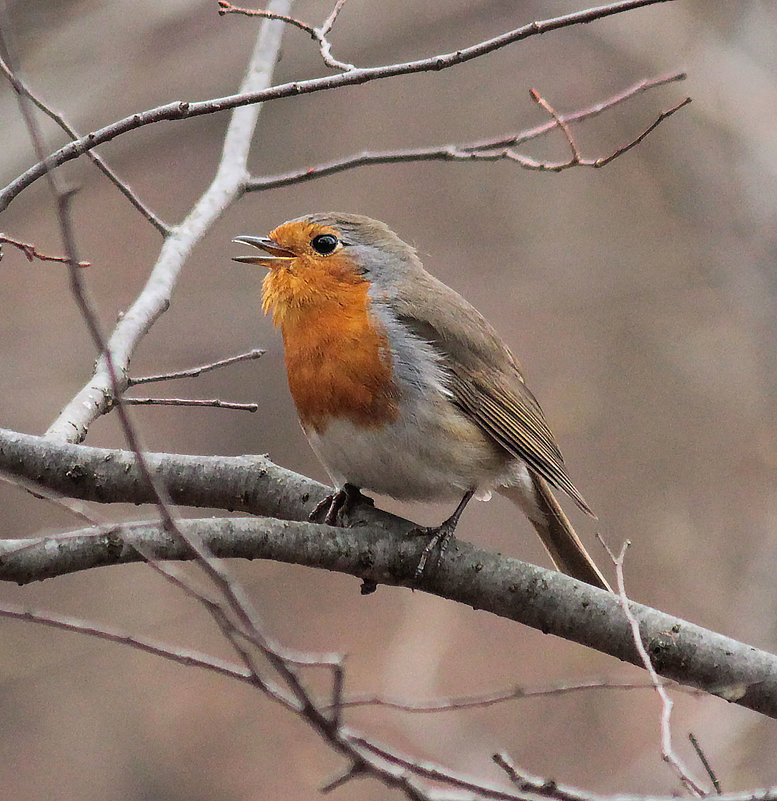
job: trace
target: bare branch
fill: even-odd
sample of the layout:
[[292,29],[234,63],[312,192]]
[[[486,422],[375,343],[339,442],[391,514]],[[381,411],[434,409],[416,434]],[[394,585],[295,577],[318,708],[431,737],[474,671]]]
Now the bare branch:
[[[424,577],[420,589],[492,613],[593,648],[640,667],[644,666],[618,598],[553,571],[518,562],[456,539],[440,567]],[[413,523],[397,519],[365,504],[357,509],[348,529],[268,518],[211,518],[177,521],[189,540],[194,538],[219,558],[263,558],[333,570],[384,584],[412,586],[414,569],[424,543],[403,536]],[[632,601],[630,607],[657,662],[654,669],[666,678],[684,683],[773,717],[777,717],[777,657]],[[54,539],[0,541],[0,579],[23,583],[94,567],[139,561],[138,549],[158,560],[192,560],[192,551],[156,522],[123,523],[120,530],[87,529]],[[225,460],[220,459],[214,472],[220,491],[229,493],[239,507],[241,494],[245,500],[251,481],[267,481],[256,463],[241,462],[244,475],[239,492],[231,483]],[[100,484],[108,474],[123,473],[127,484],[139,484],[137,469],[128,469],[126,461],[100,458]],[[181,474],[159,471],[159,459],[149,454],[149,463],[156,472],[168,477],[174,498],[180,491]],[[208,481],[209,467],[207,457],[190,457],[202,483]],[[76,485],[87,485],[85,470],[71,480]],[[13,448],[2,447],[1,452],[13,461]],[[329,713],[321,706],[321,716],[329,722]]]
[[184,370],[135,378],[129,377],[127,381],[129,387],[146,383],[157,382],[183,378],[197,377],[207,372],[244,361],[258,359],[266,352],[262,349],[252,349],[250,351],[226,358],[210,363],[208,363]]
[[688,735],[689,740],[705,770],[717,794],[721,795],[723,791],[720,783],[697,739],[690,731]]
[[331,175],[361,166],[426,161],[441,161],[454,162],[475,161],[478,153],[500,152],[499,158],[508,158],[504,154],[506,148],[517,146],[545,135],[557,128],[560,121],[568,125],[590,119],[646,91],[673,82],[685,80],[685,73],[674,73],[652,79],[644,80],[605,100],[579,111],[559,116],[559,123],[555,120],[523,131],[506,134],[493,138],[466,143],[385,151],[368,151],[333,161],[276,175],[253,178],[246,183],[246,192],[261,191],[291,185]]
[[[692,99],[688,97],[671,108],[660,113],[657,119],[636,137],[626,144],[619,147],[607,156],[594,159],[586,159],[582,157],[567,125],[562,126],[572,152],[571,158],[563,162],[540,162],[517,153],[512,147],[500,152],[488,153],[476,153],[473,157],[486,160],[498,160],[502,158],[510,158],[526,169],[547,172],[559,172],[578,166],[584,167],[599,168],[603,167],[630,150],[641,142],[666,119],[690,103]],[[560,123],[560,119],[547,103],[537,96],[544,107],[550,110],[556,122]]]
[[[625,555],[631,541],[625,541],[617,558],[601,538],[600,539],[615,565],[618,597],[622,610],[628,621],[639,657],[648,673],[662,704],[661,727],[661,747],[662,757],[673,769],[684,786],[697,797],[702,797],[708,794],[691,775],[688,769],[675,753],[672,745],[671,718],[673,703],[659,678],[642,640],[639,622],[631,607],[625,588],[624,567]],[[668,630],[671,637],[673,629]]]
[[297,27],[307,33],[314,37],[315,35],[315,28],[290,15],[278,13],[267,10],[260,10],[248,9],[235,6],[225,0],[219,0],[219,15],[236,14],[248,16],[253,16],[282,22]]
[[247,672],[236,665],[220,661],[216,658],[168,644],[137,637],[118,630],[100,626],[77,619],[46,611],[30,610],[6,604],[0,605],[0,616],[34,623],[62,630],[69,631],[128,646],[187,666],[196,667],[215,672],[229,678],[250,682],[251,677]]
[[[507,702],[530,698],[562,696],[584,691],[599,690],[621,690],[654,689],[653,681],[643,682],[622,682],[606,680],[591,680],[565,683],[548,687],[532,688],[517,687],[507,690],[471,696],[464,696],[425,702],[414,702],[367,694],[348,697],[341,702],[344,708],[368,706],[378,706],[409,713],[422,714],[485,708]],[[666,686],[676,690],[697,694],[698,690],[682,687],[672,682],[667,682]]]
[[[64,256],[53,256],[42,253],[32,244],[23,242],[12,238],[4,234],[0,234],[0,260],[2,257],[2,252],[1,248],[2,244],[9,244],[21,250],[29,262],[31,262],[36,259],[43,261],[55,262],[59,263],[70,264],[68,258]],[[75,265],[76,267],[83,268],[91,266],[90,262],[86,261],[78,261]]]
[[569,144],[572,154],[572,162],[576,164],[580,163],[581,159],[580,152],[573,137],[572,133],[567,123],[544,98],[543,99],[535,89],[530,89],[530,96],[535,102],[547,111],[563,132]]
[[[70,441],[82,441],[92,421],[112,408],[114,402],[127,388],[126,371],[131,357],[138,343],[169,305],[172,292],[181,270],[193,247],[221,214],[241,193],[246,174],[246,163],[251,141],[261,105],[235,109],[226,133],[221,160],[216,174],[210,186],[196,203],[183,223],[166,239],[156,263],[143,290],[116,326],[89,382],[70,402],[46,433],[51,438]],[[269,23],[262,27],[241,91],[248,96],[260,95],[270,83],[283,28],[279,24]],[[115,365],[118,381],[116,387],[112,381],[109,360]]]
[[354,65],[338,60],[331,55],[331,44],[326,36],[331,29],[343,5],[346,0],[338,0],[333,10],[322,25],[317,28],[291,16],[274,14],[270,11],[247,9],[234,6],[226,0],[219,0],[219,14],[223,15],[231,13],[279,20],[296,27],[306,32],[318,43],[320,52],[325,64],[333,68],[348,71],[356,69]]
[[[171,228],[143,203],[137,195],[126,182],[119,178],[117,174],[107,164],[101,155],[90,149],[86,154],[141,214],[163,235],[167,235],[171,232]],[[7,78],[16,92],[24,95],[38,108],[53,120],[73,140],[79,140],[81,136],[68,122],[62,115],[55,111],[32,92],[20,78],[17,74],[13,72],[4,60],[0,58],[0,70]]]
[[692,98],[688,97],[673,107],[660,113],[656,120],[649,126],[638,136],[630,142],[615,151],[609,156],[603,159],[598,159],[592,166],[599,168],[605,166],[615,159],[639,144],[666,119],[684,107],[692,102]]
[[259,405],[255,403],[246,403],[223,401],[219,399],[195,399],[173,398],[155,398],[151,397],[137,398],[130,398],[126,396],[122,398],[122,402],[129,405],[143,406],[154,405],[184,406],[195,407],[206,407],[247,411],[253,413],[259,410]]
[[[56,167],[80,156],[86,152],[129,131],[163,121],[175,121],[268,101],[347,86],[359,85],[375,80],[430,71],[440,71],[466,62],[528,38],[575,25],[584,24],[659,3],[674,2],[674,0],[622,0],[617,2],[549,19],[534,22],[463,49],[419,60],[377,67],[355,69],[332,76],[293,82],[200,102],[178,101],[131,115],[93,132],[59,149],[46,159],[49,166]],[[0,191],[0,212],[22,191],[45,174],[44,164],[40,161]]]
[[347,1],[348,0],[336,0],[332,10],[327,18],[322,24],[319,30],[325,35],[330,32],[340,12]]

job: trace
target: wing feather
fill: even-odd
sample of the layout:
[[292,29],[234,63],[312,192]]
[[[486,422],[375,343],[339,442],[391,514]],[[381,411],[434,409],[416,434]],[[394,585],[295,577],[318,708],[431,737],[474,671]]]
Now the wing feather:
[[552,486],[565,492],[587,513],[595,516],[568,476],[562,455],[537,400],[525,384],[517,362],[494,329],[475,308],[454,291],[422,269],[419,262],[414,282],[405,282],[403,291],[394,300],[394,311],[399,313],[399,319],[412,333],[434,346],[451,378],[450,388],[456,403],[485,432],[510,454],[522,460],[537,474]]

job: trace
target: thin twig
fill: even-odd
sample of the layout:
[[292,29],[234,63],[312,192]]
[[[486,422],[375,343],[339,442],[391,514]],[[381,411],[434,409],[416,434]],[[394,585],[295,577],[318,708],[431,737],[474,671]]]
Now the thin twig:
[[[454,698],[423,702],[414,702],[367,694],[347,697],[341,701],[342,708],[350,708],[368,706],[376,706],[414,714],[424,714],[485,708],[507,702],[532,698],[560,696],[594,690],[624,690],[654,689],[653,682],[618,682],[603,680],[592,680],[585,682],[576,682],[541,688],[524,688],[518,687],[508,690],[472,696],[462,696]],[[664,684],[674,690],[697,695],[702,693],[698,689],[679,686],[674,682],[665,681]]]
[[633,640],[639,655],[651,679],[662,705],[662,712],[660,721],[661,731],[661,752],[663,760],[673,768],[681,782],[689,791],[698,797],[707,796],[707,792],[693,776],[674,751],[672,742],[671,719],[673,703],[658,675],[643,642],[637,619],[630,607],[630,602],[625,589],[624,564],[626,552],[630,544],[629,540],[625,540],[618,556],[616,557],[600,535],[600,541],[610,556],[616,569],[617,593],[622,609],[631,629]]
[[348,0],[336,0],[332,10],[329,15],[322,24],[319,29],[324,35],[328,34],[331,30],[340,12],[347,1]]
[[173,398],[156,398],[152,397],[132,398],[124,396],[122,400],[124,404],[140,406],[157,405],[200,407],[206,407],[247,411],[253,413],[259,410],[259,405],[255,403],[244,403],[223,401],[219,399],[195,399]]
[[[548,134],[559,126],[555,119],[541,125],[519,132],[515,132],[488,139],[465,143],[384,151],[368,151],[302,169],[274,175],[252,178],[246,184],[246,192],[260,191],[287,186],[335,174],[362,166],[427,161],[474,161],[476,153],[497,152],[497,158],[505,158],[504,149],[512,146],[516,146]],[[582,110],[558,117],[567,125],[590,119],[648,90],[674,82],[685,80],[686,73],[673,73],[652,79],[644,80],[609,98]]]
[[127,381],[129,387],[142,384],[184,378],[197,377],[207,372],[234,364],[239,362],[258,359],[266,352],[262,349],[253,349],[247,352],[184,370],[133,378],[129,377]]
[[572,155],[571,163],[578,164],[581,160],[581,155],[568,124],[542,96],[535,90],[531,88],[530,96],[535,102],[548,112],[555,122],[563,132],[571,149]]
[[693,733],[689,732],[688,736],[689,740],[705,770],[717,794],[721,795],[723,791],[720,783],[715,772],[713,770],[709,761]]
[[220,661],[216,658],[168,644],[137,637],[115,629],[103,627],[74,618],[47,611],[26,609],[4,603],[0,608],[0,616],[21,620],[92,637],[127,646],[187,666],[202,668],[239,681],[250,682],[250,675],[237,665]]
[[[656,120],[652,123],[637,136],[626,144],[619,147],[607,156],[594,159],[588,159],[582,158],[567,125],[562,126],[572,151],[572,157],[565,162],[540,162],[517,153],[513,148],[507,148],[502,151],[490,153],[475,153],[472,157],[487,160],[497,160],[501,158],[507,158],[514,161],[526,169],[547,172],[559,172],[576,167],[602,168],[617,158],[625,154],[641,142],[665,120],[690,103],[692,99],[688,97],[671,108],[660,113]],[[555,112],[551,111],[556,121],[560,120]],[[543,107],[550,108],[546,103]]]
[[[64,256],[54,256],[41,253],[34,245],[17,240],[4,234],[0,234],[0,260],[2,257],[2,252],[1,248],[2,244],[9,244],[21,250],[26,258],[31,262],[36,259],[41,261],[45,261],[69,264],[68,258]],[[75,266],[82,268],[91,266],[91,263],[87,261],[79,261]]]
[[336,59],[331,53],[331,44],[327,37],[343,5],[346,0],[337,0],[333,10],[321,26],[316,27],[288,15],[279,14],[266,10],[247,9],[235,6],[225,0],[219,0],[219,15],[234,14],[277,20],[298,28],[307,33],[318,43],[320,53],[325,64],[330,67],[344,71],[351,71],[356,69],[355,65]]
[[223,16],[229,14],[234,14],[259,17],[265,19],[279,21],[297,27],[314,37],[315,27],[289,15],[277,13],[267,10],[260,10],[250,9],[234,6],[226,0],[219,0],[218,4],[219,6],[218,15]]
[[630,142],[615,151],[609,156],[602,159],[598,159],[592,166],[599,168],[605,166],[615,159],[639,144],[666,119],[692,102],[692,98],[688,97],[669,109],[661,112],[655,121],[649,126],[638,136]]
[[[122,180],[97,152],[90,150],[86,154],[92,161],[108,178],[140,213],[165,237],[173,230],[142,202],[138,196],[126,182]],[[38,108],[53,120],[73,140],[79,140],[81,136],[60,113],[55,111],[32,92],[29,88],[9,66],[0,57],[0,69],[18,93],[22,93]]]
[[[423,72],[444,70],[480,57],[520,41],[556,30],[590,22],[656,4],[671,2],[675,0],[621,0],[613,3],[531,23],[466,48],[419,60],[376,67],[357,69],[335,75],[288,83],[201,102],[178,101],[131,115],[95,131],[57,150],[46,159],[47,164],[57,167],[104,143],[133,130],[163,121],[180,120],[273,100],[348,86],[360,85],[370,81]],[[45,174],[46,168],[41,160],[0,191],[0,211],[4,210],[18,194]]]

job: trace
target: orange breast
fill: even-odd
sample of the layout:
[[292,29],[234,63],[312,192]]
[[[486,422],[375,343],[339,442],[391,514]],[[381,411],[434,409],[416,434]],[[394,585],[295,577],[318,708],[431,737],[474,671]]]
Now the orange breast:
[[294,276],[274,271],[267,276],[264,288],[264,306],[273,308],[276,322],[282,329],[289,386],[304,428],[323,433],[332,418],[344,418],[361,427],[375,427],[394,420],[398,413],[398,391],[392,377],[391,353],[383,327],[369,311],[368,282],[360,278],[348,283],[337,282],[331,286],[317,285],[315,294],[302,297],[295,290],[288,294],[288,281],[294,282]]

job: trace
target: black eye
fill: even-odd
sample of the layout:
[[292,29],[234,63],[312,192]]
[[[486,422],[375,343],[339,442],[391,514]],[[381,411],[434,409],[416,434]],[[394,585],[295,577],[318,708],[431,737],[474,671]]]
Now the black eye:
[[338,240],[334,235],[328,234],[322,234],[313,238],[310,243],[313,249],[318,253],[322,255],[330,255],[337,248]]

